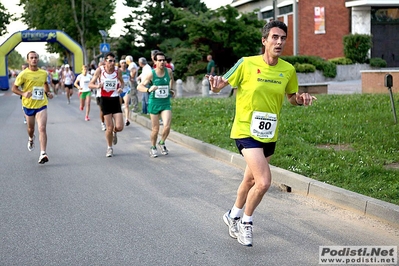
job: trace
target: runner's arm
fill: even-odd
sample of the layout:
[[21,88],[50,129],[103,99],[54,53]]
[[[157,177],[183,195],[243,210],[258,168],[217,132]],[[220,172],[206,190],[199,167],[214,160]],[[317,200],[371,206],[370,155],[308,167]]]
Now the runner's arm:
[[148,83],[149,85],[153,77],[152,74],[152,72],[149,72],[151,73],[147,73],[149,74],[145,76],[141,75],[141,79],[142,81],[137,87],[138,90],[142,92],[150,92],[148,88],[147,87]]
[[97,68],[89,84],[89,88],[92,89],[100,89],[102,85],[101,83],[97,84],[97,81],[99,81],[101,70],[100,68]]

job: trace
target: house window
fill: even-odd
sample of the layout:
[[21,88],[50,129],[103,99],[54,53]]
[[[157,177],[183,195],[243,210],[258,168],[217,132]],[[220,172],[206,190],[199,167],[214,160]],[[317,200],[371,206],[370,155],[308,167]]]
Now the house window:
[[372,8],[371,11],[371,23],[373,24],[377,24],[384,23],[384,24],[388,23],[392,23],[396,24],[399,23],[399,8]]
[[265,19],[272,18],[274,17],[274,13],[273,10],[269,10],[269,11],[262,12],[262,18]]
[[293,11],[293,5],[291,4],[286,6],[280,7],[278,8],[279,14],[280,15],[289,14],[287,13],[292,13]]

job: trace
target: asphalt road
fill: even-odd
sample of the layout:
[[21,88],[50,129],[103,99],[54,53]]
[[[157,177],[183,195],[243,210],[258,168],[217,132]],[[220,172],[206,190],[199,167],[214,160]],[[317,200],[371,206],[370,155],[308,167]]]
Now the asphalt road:
[[250,248],[242,246],[228,235],[227,227],[222,220],[222,214],[234,204],[236,189],[242,177],[242,170],[196,152],[187,147],[168,141],[167,146],[171,154],[153,159],[148,156],[150,130],[133,123],[118,134],[118,143],[114,148],[114,158],[105,158],[106,144],[98,116],[98,107],[92,102],[91,122],[84,121],[84,113],[80,111],[76,93],[68,106],[65,96],[61,95],[50,101],[48,109],[48,148],[49,162],[43,165],[37,163],[39,155],[39,143],[36,137],[36,149],[30,153],[26,147],[28,138],[23,120],[19,98],[9,91],[0,93],[0,265],[280,265],[318,265],[319,246],[349,246],[399,245],[399,230],[378,221],[299,195],[283,192],[272,186],[255,213],[254,246]]

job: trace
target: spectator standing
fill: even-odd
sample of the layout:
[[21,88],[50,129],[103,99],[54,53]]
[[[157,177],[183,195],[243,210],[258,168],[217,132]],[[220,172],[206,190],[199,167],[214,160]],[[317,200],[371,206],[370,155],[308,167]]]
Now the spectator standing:
[[[152,69],[150,65],[148,63],[146,59],[147,58],[141,57],[138,62],[140,67],[142,68],[142,72],[138,77],[138,83],[141,83],[144,79],[145,77],[151,73]],[[143,114],[147,114],[148,112],[148,102],[149,98],[148,96],[148,92],[144,91],[146,92],[142,92],[142,112]],[[149,87],[149,85],[146,86]]]
[[137,84],[138,70],[139,68],[133,60],[133,58],[131,55],[127,55],[125,59],[128,67],[127,67],[130,72],[130,77],[129,81],[131,90],[130,91],[130,95],[132,102],[133,107],[132,110],[134,112],[138,112],[138,99]]

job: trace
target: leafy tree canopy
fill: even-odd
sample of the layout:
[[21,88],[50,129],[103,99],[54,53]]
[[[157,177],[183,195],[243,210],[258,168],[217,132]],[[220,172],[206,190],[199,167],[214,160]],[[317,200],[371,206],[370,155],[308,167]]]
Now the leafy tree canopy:
[[13,18],[14,20],[14,16],[8,12],[7,13],[6,9],[2,3],[0,3],[0,35],[3,35],[7,33],[7,24],[8,26]]
[[164,51],[168,56],[172,57],[175,65],[175,77],[184,79],[188,76],[204,76],[206,65],[206,54],[212,54],[218,68],[222,72],[229,68],[241,57],[261,53],[261,29],[264,24],[264,20],[258,20],[257,15],[252,13],[244,14],[239,14],[237,10],[229,5],[215,10],[208,10],[204,4],[198,0],[160,1],[127,0],[126,4],[134,9],[132,14],[124,20],[127,34],[119,39],[119,49],[124,54],[138,54],[150,59],[150,50],[157,49]]
[[[63,31],[82,46],[85,55],[90,48],[98,48],[102,40],[98,30],[109,30],[116,21],[112,18],[115,11],[115,0],[59,0],[55,1],[51,0],[20,0],[20,6],[23,6],[24,11],[21,18],[23,22],[27,24],[30,29],[54,29]],[[65,48],[57,44],[47,44],[47,52],[66,54]],[[84,61],[87,62],[87,57]]]
[[8,67],[11,69],[21,69],[22,64],[26,63],[25,62],[25,60],[21,54],[14,50],[7,56],[8,63]]

